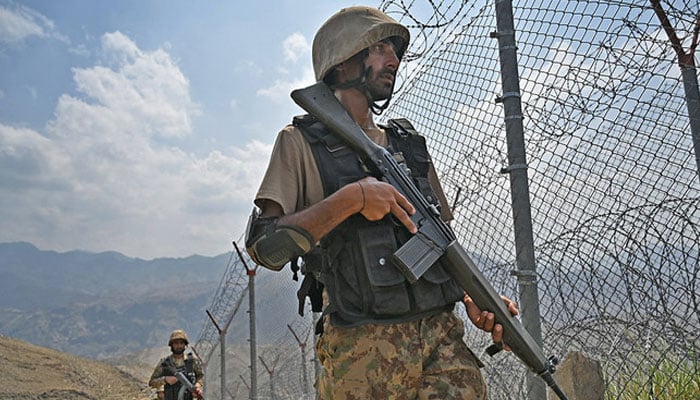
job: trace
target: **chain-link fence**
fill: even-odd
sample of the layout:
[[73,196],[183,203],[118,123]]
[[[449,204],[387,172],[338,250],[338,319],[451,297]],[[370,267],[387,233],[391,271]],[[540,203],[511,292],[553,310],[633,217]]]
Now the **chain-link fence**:
[[[684,78],[668,30],[664,30],[651,1],[573,1],[513,2],[536,265],[545,353],[563,357],[576,350],[601,363],[606,385],[606,399],[700,399],[700,321],[698,316],[700,256],[700,184]],[[402,66],[400,85],[384,117],[407,117],[426,137],[442,182],[456,215],[452,225],[460,240],[498,291],[517,300],[516,257],[512,209],[503,108],[498,43],[491,33],[496,30],[495,1],[421,1],[384,0],[379,7],[412,29],[412,44]],[[281,320],[267,339],[259,339],[260,355],[266,365],[258,364],[258,398],[312,398],[312,352],[309,312],[305,318]],[[501,354],[483,361],[492,399],[526,399],[525,368],[511,355]],[[660,1],[681,47],[690,51],[700,9],[698,1]],[[250,361],[243,342],[239,353],[231,354],[229,386],[231,398],[247,398]],[[490,336],[468,327],[465,340],[477,351],[489,345]],[[284,296],[267,302],[289,303],[295,287],[288,274],[279,274],[273,287],[293,287]],[[304,363],[300,352],[299,337],[308,343]],[[216,387],[216,374],[210,374],[209,384]]]
[[[319,366],[315,362],[313,326],[314,315],[306,303],[303,317],[299,315],[295,294],[298,284],[286,270],[278,273],[257,267],[244,252],[240,255],[233,251],[225,273],[208,311],[211,316],[204,325],[195,346],[206,367],[206,394],[208,399],[315,399],[315,393],[313,385]],[[225,392],[221,395],[221,333],[225,329]],[[255,293],[255,308],[250,308],[250,285]],[[250,318],[256,318],[255,337],[251,335]],[[251,354],[251,339],[255,345],[255,355]],[[255,376],[250,372],[254,367]]]
[[[700,322],[698,318],[700,255],[700,185],[683,81],[677,55],[650,2],[638,1],[562,1],[513,2],[528,169],[540,303],[545,352],[564,357],[569,351],[577,350],[602,363],[607,387],[606,397],[618,399],[700,398]],[[427,138],[448,197],[454,201],[456,220],[453,225],[465,248],[472,253],[497,289],[517,299],[515,253],[508,173],[501,173],[508,164],[503,106],[496,100],[502,95],[498,43],[490,33],[496,31],[495,2],[410,2],[384,1],[381,7],[411,28],[414,41],[401,88],[386,115],[408,117]],[[493,399],[525,399],[524,372],[510,355],[489,360],[486,372]],[[690,49],[700,10],[699,2],[660,2],[684,49]],[[474,349],[485,347],[486,335],[468,332],[468,341]]]

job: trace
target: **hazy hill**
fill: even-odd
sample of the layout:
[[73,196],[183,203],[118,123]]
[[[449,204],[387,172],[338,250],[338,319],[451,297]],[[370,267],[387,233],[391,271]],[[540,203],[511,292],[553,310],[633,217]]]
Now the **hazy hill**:
[[40,250],[28,243],[2,243],[0,247],[0,317],[0,333],[73,354],[95,358],[103,358],[154,347],[163,347],[170,332],[180,326],[195,336],[199,333],[206,316],[205,311],[226,268],[230,255],[226,254],[215,257],[192,256],[185,258],[164,258],[149,260],[130,258],[115,252],[93,253],[81,251],[59,252]]
[[[125,367],[137,363],[139,377],[150,372],[158,359],[168,352],[167,337],[174,328],[184,328],[190,335],[191,341],[196,341],[204,325],[209,323],[205,310],[211,306],[232,254],[223,254],[215,257],[193,256],[185,258],[163,258],[148,260],[131,258],[115,252],[93,253],[81,251],[60,252],[41,250],[28,243],[13,243],[0,243],[0,315],[0,333],[36,344],[76,355],[104,360],[109,359]],[[295,293],[299,283],[292,281],[289,269],[278,273],[259,268],[256,278],[257,338],[260,344],[271,342],[289,333],[286,325],[296,318],[297,306]],[[246,296],[230,328],[227,341],[232,344],[247,345],[249,336],[248,301]]]
[[0,385],[0,399],[91,400],[144,400],[154,398],[144,382],[107,364],[70,355],[53,350],[37,346],[15,339],[0,335],[0,374],[6,384]]

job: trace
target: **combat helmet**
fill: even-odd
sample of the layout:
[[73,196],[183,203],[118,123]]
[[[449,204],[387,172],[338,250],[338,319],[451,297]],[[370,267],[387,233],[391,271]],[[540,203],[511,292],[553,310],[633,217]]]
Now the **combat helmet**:
[[169,339],[168,346],[172,346],[173,342],[174,341],[179,339],[184,340],[186,345],[189,344],[188,336],[184,330],[178,329],[179,330],[174,330],[171,334]]
[[396,48],[396,55],[401,59],[409,43],[410,35],[409,30],[377,8],[361,6],[355,6],[342,9],[327,20],[319,29],[314,38],[312,46],[312,55],[315,77],[317,81],[323,80],[334,67],[375,43],[385,39],[398,38],[394,43]]

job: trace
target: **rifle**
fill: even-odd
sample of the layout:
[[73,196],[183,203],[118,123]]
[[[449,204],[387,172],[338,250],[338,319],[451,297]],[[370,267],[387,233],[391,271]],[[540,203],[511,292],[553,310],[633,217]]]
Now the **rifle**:
[[568,400],[552,376],[557,361],[555,357],[545,358],[542,350],[518,320],[508,310],[502,299],[459,243],[450,227],[441,220],[437,208],[429,203],[387,150],[371,141],[346,111],[325,83],[319,82],[309,87],[292,91],[291,96],[296,103],[316,118],[354,150],[373,176],[393,185],[416,208],[416,213],[411,217],[418,229],[417,233],[392,255],[394,263],[412,284],[440,258],[447,271],[482,310],[487,310],[495,314],[495,320],[503,326],[504,341],[511,347],[513,353],[530,369],[544,380],[561,400]]
[[[177,378],[181,385],[180,390],[178,394],[178,400],[183,400],[184,390],[187,390],[194,395],[195,391],[195,386],[186,376],[183,372],[179,370],[174,366],[169,358],[167,358],[162,364],[163,367],[168,370],[171,374]],[[205,400],[203,396],[199,396],[199,400]]]

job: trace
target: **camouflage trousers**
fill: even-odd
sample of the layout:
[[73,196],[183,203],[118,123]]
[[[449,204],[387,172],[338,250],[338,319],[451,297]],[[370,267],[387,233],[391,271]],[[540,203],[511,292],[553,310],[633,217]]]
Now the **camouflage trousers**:
[[319,399],[347,400],[360,399],[445,399],[486,400],[486,384],[480,369],[481,363],[463,341],[464,327],[462,320],[451,312],[444,312],[434,316],[411,322],[386,325],[369,324],[350,328],[345,328],[329,325],[327,316],[324,325],[324,332],[316,346],[318,357],[323,368],[316,384]]

